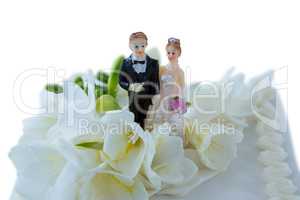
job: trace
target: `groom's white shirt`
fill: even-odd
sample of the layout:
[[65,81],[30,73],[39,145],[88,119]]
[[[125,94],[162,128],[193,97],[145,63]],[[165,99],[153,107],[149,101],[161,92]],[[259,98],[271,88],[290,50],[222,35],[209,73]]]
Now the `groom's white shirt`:
[[139,58],[135,56],[132,54],[132,62],[136,61],[134,60],[139,61],[145,61],[145,63],[143,64],[137,63],[139,64],[133,64],[133,66],[134,70],[138,73],[144,73],[146,70],[147,63],[146,62],[146,56],[142,57],[144,58]]

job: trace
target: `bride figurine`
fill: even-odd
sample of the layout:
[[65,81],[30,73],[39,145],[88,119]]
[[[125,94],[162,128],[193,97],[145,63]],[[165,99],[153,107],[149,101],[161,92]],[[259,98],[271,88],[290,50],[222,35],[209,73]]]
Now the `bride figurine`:
[[168,122],[170,126],[173,134],[182,137],[184,140],[183,128],[184,130],[184,120],[183,115],[187,109],[187,105],[183,97],[183,93],[185,85],[184,75],[184,71],[179,67],[178,59],[181,55],[181,51],[180,40],[175,38],[169,38],[167,43],[166,48],[167,55],[169,62],[166,66],[161,66],[159,74],[160,84],[160,95],[153,97],[153,107],[149,110],[147,120],[147,127],[150,129],[155,127],[156,125]]

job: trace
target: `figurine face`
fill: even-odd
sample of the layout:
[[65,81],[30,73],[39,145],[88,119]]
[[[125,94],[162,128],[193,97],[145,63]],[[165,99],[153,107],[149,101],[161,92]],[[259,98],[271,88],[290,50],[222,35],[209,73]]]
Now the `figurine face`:
[[144,57],[145,55],[145,49],[147,46],[147,41],[145,39],[141,38],[137,38],[130,41],[130,48],[135,56],[138,57]]
[[178,59],[179,55],[179,51],[175,48],[172,46],[168,46],[166,50],[167,50],[167,56],[170,62],[171,61],[176,61]]

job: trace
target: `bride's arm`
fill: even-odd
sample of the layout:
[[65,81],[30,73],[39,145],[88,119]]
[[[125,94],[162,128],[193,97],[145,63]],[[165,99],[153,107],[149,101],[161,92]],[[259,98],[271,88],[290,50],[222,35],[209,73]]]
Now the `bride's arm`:
[[186,83],[185,82],[185,74],[183,70],[181,69],[180,69],[179,84],[182,90],[186,89],[185,88]]
[[165,67],[164,66],[160,66],[159,69],[159,76],[160,86],[162,86],[161,76],[163,75],[165,71]]
[[161,76],[164,74],[165,68],[164,66],[159,66],[159,75],[160,89],[159,93],[157,95],[153,96],[152,100],[152,104],[155,105],[159,105],[161,96],[160,96],[162,88],[162,85]]

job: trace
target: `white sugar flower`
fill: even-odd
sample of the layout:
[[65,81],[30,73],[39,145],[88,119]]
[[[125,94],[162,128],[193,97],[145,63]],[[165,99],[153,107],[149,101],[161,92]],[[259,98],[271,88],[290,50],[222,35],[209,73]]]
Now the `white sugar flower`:
[[116,96],[116,100],[122,109],[128,108],[129,104],[129,101],[128,92],[124,89],[119,86],[118,89],[118,91]]
[[41,91],[40,98],[40,103],[42,107],[42,108],[46,110],[42,113],[41,113],[36,116],[28,118],[24,120],[23,121],[23,134],[20,139],[18,143],[29,143],[35,141],[45,141],[49,139],[49,137],[48,132],[51,131],[52,127],[54,127],[58,120],[59,115],[63,111],[64,101],[64,94],[62,93],[54,93],[53,91],[49,91],[45,88]]
[[193,119],[195,118],[200,119],[205,122],[215,118],[221,115],[225,116],[229,120],[240,126],[244,126],[247,124],[241,119],[245,119],[245,117],[252,115],[251,108],[251,104],[250,91],[248,87],[244,82],[244,75],[242,74],[232,75],[233,70],[229,70],[220,81],[210,82],[199,82],[192,84],[185,89],[186,96],[191,105],[185,115],[186,118]]
[[85,176],[90,170],[95,168],[102,163],[99,152],[94,150],[82,150],[76,147],[72,144],[68,142],[59,140],[59,143],[41,142],[35,142],[23,144],[20,144],[13,148],[9,155],[16,167],[18,173],[17,182],[15,188],[15,195],[11,198],[20,198],[36,200],[40,199],[55,200],[69,200],[80,199],[78,191],[82,187],[81,178]]
[[[56,140],[60,138],[64,138],[69,140],[76,136],[84,134],[88,134],[91,130],[91,126],[98,123],[98,119],[99,120],[103,114],[98,114],[96,111],[96,103],[94,93],[94,85],[89,83],[88,91],[88,95],[79,87],[71,81],[67,81],[64,85],[64,112],[59,113],[57,123],[49,130],[48,135],[52,140]],[[92,77],[90,82],[94,82]],[[91,77],[91,75],[87,76]]]
[[132,179],[111,168],[108,163],[103,162],[99,151],[90,149],[80,150],[70,146],[66,143],[62,143],[60,147],[65,149],[65,155],[67,162],[65,169],[60,175],[55,184],[50,195],[50,200],[72,200],[76,199],[83,200],[99,200],[114,199],[137,200],[148,200],[148,195],[144,187],[138,179]]
[[189,180],[195,175],[198,170],[197,166],[189,159],[185,157],[184,152],[182,139],[180,137],[160,134],[159,126],[149,134],[149,145],[147,151],[146,157],[144,162],[143,167],[142,173],[147,179],[152,190],[159,190],[164,188],[168,185],[175,185]]
[[237,151],[237,144],[242,141],[243,136],[240,130],[229,125],[225,123],[220,125],[212,121],[203,125],[195,120],[186,120],[185,127],[185,133],[187,141],[192,149],[196,149],[200,157],[201,162],[208,168],[214,170],[221,171],[226,170],[232,161],[236,157]]
[[242,129],[247,126],[244,117],[252,115],[250,103],[250,92],[247,85],[244,82],[244,76],[241,74],[237,74],[236,76],[232,76],[232,70],[230,70],[221,81],[205,83],[200,82],[192,85],[188,88],[189,100],[191,104],[185,116],[185,137],[190,146],[198,151],[202,163],[207,167],[214,170],[226,170],[229,165],[235,156],[237,151],[237,143],[241,142],[242,138]]
[[148,200],[148,194],[144,186],[140,180],[136,178],[134,179],[130,179],[122,174],[119,173],[114,170],[106,163],[105,163],[96,168],[90,171],[86,176],[82,178],[82,182],[83,186],[80,190],[80,200],[105,200],[109,199],[136,200]]
[[115,111],[106,112],[104,116],[101,118],[100,122],[107,125],[106,126],[104,131],[105,133],[103,150],[102,152],[104,160],[114,169],[118,171],[127,176],[132,178],[136,176],[140,169],[145,156],[148,141],[147,140],[147,135],[144,131],[138,124],[134,122],[134,114],[126,110],[119,110]]
[[[131,178],[113,169],[108,163],[104,162],[100,154],[101,150],[91,149],[77,149],[72,146],[68,145],[68,143],[63,142],[59,145],[64,149],[64,153],[67,163],[64,172],[61,173],[54,186],[51,195],[51,200],[72,200],[76,199],[83,200],[99,200],[114,199],[137,200],[148,200],[148,195],[142,183],[136,178]],[[86,141],[87,137],[81,141],[82,142]]]
[[17,178],[15,189],[18,194],[22,196],[26,199],[38,200],[39,199],[47,199],[47,195],[50,193],[52,188],[55,184],[58,177],[62,171],[64,167],[66,162],[62,154],[53,146],[49,144],[39,142],[39,143],[26,144],[22,144],[18,145],[12,149],[9,155],[12,161],[13,161],[18,173]]
[[60,93],[55,93],[54,91],[50,91],[45,88],[41,91],[40,96],[40,103],[42,108],[49,114],[51,114],[56,115],[64,110],[64,95],[63,91],[58,92]]
[[39,115],[34,117],[28,118],[23,121],[23,134],[20,139],[18,143],[30,143],[34,141],[44,141],[48,140],[48,131],[56,124],[57,120],[57,116],[48,114],[41,114]]

